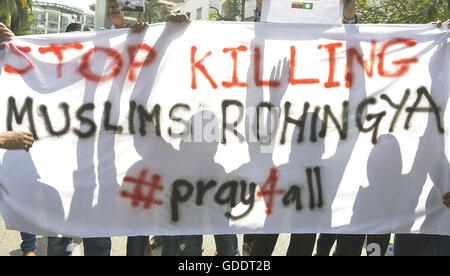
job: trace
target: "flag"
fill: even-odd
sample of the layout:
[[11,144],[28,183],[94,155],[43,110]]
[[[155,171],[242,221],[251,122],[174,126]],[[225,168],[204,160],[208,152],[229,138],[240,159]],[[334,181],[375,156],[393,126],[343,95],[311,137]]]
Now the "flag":
[[292,2],[292,8],[301,9],[307,9],[312,10],[314,5],[313,4],[313,3],[297,2]]

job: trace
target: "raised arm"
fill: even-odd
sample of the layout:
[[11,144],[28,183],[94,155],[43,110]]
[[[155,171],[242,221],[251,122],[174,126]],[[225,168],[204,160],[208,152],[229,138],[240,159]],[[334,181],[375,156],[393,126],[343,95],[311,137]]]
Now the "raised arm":
[[118,2],[117,4],[116,0],[108,0],[108,18],[115,27],[117,29],[125,28],[124,23],[124,12],[119,10],[118,7]]
[[344,4],[344,13],[343,11],[344,19],[344,23],[357,23],[357,19],[355,11],[355,8],[356,0],[343,0]]

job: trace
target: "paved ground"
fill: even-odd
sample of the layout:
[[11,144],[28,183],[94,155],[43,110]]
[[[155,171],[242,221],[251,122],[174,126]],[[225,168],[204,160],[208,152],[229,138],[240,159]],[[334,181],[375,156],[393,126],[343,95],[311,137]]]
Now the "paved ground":
[[[0,256],[21,256],[22,254],[20,249],[21,237],[19,232],[15,231],[6,230],[3,220],[0,215]],[[125,256],[126,252],[126,237],[112,237],[112,250],[111,255],[116,256]],[[204,238],[203,256],[213,256],[215,252],[215,245],[213,235],[206,235]],[[281,235],[275,249],[274,255],[280,256],[284,255],[289,243],[289,235]],[[37,241],[38,247],[36,252],[38,256],[47,256],[47,237],[38,236]],[[78,256],[83,255],[82,239],[78,238],[74,239],[76,245],[73,252],[73,255]],[[153,251],[153,255],[157,256],[161,255],[161,249],[158,248]],[[239,246],[242,253],[242,235],[238,235]]]
[[[19,232],[6,230],[3,220],[0,215],[0,256],[21,256],[22,254],[20,248],[21,238]],[[112,237],[112,249],[111,256],[125,256],[126,252],[126,237]],[[290,234],[282,234],[279,238],[273,256],[284,256],[288,247],[290,238]],[[215,252],[215,245],[213,235],[206,235],[204,238],[203,256],[213,256]],[[38,256],[47,256],[47,237],[38,236],[37,241],[38,247],[36,252]],[[78,256],[82,256],[83,252],[82,239],[78,238],[74,239],[76,245],[73,252],[73,255]],[[152,252],[154,256],[161,256],[161,249],[158,248]],[[239,247],[242,253],[242,235],[238,235]],[[392,252],[388,252],[387,255],[392,256]]]

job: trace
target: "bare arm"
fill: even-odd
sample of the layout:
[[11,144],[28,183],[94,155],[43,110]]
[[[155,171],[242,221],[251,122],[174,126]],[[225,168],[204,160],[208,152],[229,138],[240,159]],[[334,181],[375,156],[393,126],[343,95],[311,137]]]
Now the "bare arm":
[[262,1],[264,0],[257,0],[257,8],[260,13],[262,9]]
[[354,19],[356,15],[355,10],[355,8],[356,0],[343,0],[344,4],[344,18],[348,20]]

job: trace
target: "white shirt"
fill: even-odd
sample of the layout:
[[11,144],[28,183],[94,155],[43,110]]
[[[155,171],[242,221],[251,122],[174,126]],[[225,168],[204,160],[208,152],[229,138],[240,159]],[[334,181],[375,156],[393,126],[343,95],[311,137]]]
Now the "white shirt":
[[340,0],[264,0],[262,9],[261,22],[290,23],[312,23],[335,24],[342,24],[343,8],[343,2]]

